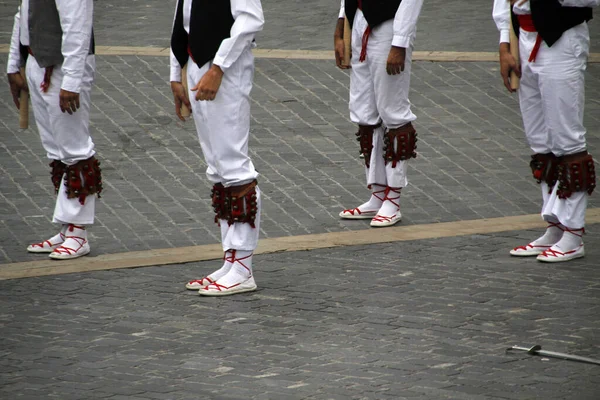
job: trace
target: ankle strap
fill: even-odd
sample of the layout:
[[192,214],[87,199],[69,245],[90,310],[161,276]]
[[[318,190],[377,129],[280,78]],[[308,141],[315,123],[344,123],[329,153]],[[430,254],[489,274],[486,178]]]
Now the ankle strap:
[[[585,228],[573,229],[567,228],[569,227],[564,227],[564,231],[572,234],[576,236],[582,237],[585,232]],[[580,233],[577,232],[582,232]]]
[[565,230],[565,227],[559,222],[555,223],[555,222],[548,221],[548,224],[547,228],[550,228],[555,227],[563,231]]

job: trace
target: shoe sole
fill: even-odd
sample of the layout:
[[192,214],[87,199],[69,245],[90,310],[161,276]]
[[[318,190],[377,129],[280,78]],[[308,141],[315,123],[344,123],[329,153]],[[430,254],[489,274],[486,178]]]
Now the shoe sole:
[[185,285],[186,289],[191,290],[200,290],[204,288],[209,285],[202,286],[198,285],[194,285],[193,287],[187,284]]
[[342,219],[354,220],[367,219],[371,219],[376,216],[376,212],[372,213],[363,213],[359,215],[344,214],[340,213],[339,216]]
[[53,248],[43,249],[41,249],[28,247],[27,250],[28,252],[33,253],[52,253],[57,246]]
[[401,217],[395,220],[383,222],[376,222],[372,221],[370,224],[371,227],[387,227],[392,226],[396,224],[402,220]]
[[575,255],[571,257],[564,257],[542,258],[538,257],[537,260],[541,262],[550,263],[564,262],[584,257],[586,253],[582,253],[582,254]]
[[83,251],[82,253],[74,255],[53,255],[52,253],[48,256],[52,259],[57,260],[62,260],[75,259],[86,255],[90,253],[91,249],[89,247],[88,249]]
[[510,254],[511,256],[522,257],[529,257],[538,256],[543,253],[543,251],[535,252],[522,251],[520,252],[513,252],[511,249]]
[[200,296],[223,296],[237,294],[247,292],[254,291],[257,289],[257,285],[253,287],[246,288],[242,288],[238,290],[216,291],[204,291],[200,290],[199,293]]

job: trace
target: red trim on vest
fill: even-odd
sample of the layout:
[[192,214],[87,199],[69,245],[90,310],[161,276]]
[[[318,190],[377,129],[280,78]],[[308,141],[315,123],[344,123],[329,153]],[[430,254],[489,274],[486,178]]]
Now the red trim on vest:
[[[366,58],[367,52],[367,47],[369,36],[371,31],[371,27],[367,26],[362,38],[362,46],[360,55],[359,60],[360,62],[364,62]],[[359,8],[362,12],[362,0],[358,0],[358,10]]]
[[188,41],[187,52],[189,56],[192,60],[195,64],[196,62],[192,54],[191,48],[189,40],[190,40],[188,35]]
[[[53,72],[54,66],[50,66],[45,68],[44,78],[41,84],[40,85],[42,92],[46,93],[48,90],[50,86],[51,77]],[[35,57],[33,53],[33,52],[29,46],[26,46],[27,50],[29,54]]]

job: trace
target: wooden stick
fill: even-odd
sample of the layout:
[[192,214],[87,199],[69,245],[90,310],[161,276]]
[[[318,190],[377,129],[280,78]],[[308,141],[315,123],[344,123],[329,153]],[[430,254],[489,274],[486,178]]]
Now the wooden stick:
[[[187,63],[182,69],[182,84],[185,90],[186,95],[188,95],[188,91],[187,72]],[[191,111],[190,110],[186,105],[182,103],[180,111],[182,116],[185,118],[189,117],[191,115]]]
[[[21,90],[20,94],[19,123],[19,127],[22,129],[28,129],[29,111],[29,94],[26,90]],[[26,83],[25,67],[24,69],[23,66],[20,70],[21,75]]]
[[[510,40],[510,50],[511,54],[514,58],[518,66],[520,64],[519,47],[519,40],[515,33],[513,24],[512,23],[512,13],[511,11],[510,30],[509,36]],[[511,71],[510,76],[510,83],[511,89],[516,90],[519,88],[520,80],[515,71]]]
[[350,65],[351,53],[351,28],[347,17],[345,17],[344,26],[343,38],[344,42],[344,58],[343,63],[346,67]]

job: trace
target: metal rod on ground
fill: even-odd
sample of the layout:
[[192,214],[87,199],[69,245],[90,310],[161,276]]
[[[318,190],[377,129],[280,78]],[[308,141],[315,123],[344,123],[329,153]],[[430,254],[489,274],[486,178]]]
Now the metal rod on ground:
[[529,354],[533,355],[537,355],[547,357],[559,358],[567,360],[576,361],[593,364],[600,365],[600,360],[591,359],[591,358],[584,357],[562,353],[542,350],[541,345],[536,345],[530,348],[517,346],[513,346],[507,349],[507,352],[513,350],[525,351]]

